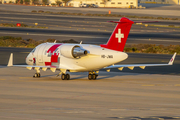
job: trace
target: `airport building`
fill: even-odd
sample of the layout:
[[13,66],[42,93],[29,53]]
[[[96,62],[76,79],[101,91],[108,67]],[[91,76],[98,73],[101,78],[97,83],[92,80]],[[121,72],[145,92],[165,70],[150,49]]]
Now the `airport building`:
[[155,3],[162,4],[175,4],[179,5],[180,4],[180,0],[139,0],[140,3],[150,3],[157,4]]
[[98,6],[99,7],[108,7],[121,8],[125,8],[134,7],[134,8],[138,7],[138,0],[72,0],[68,2],[67,5],[69,6],[76,7],[80,7],[80,5],[85,3],[88,4],[94,4]]

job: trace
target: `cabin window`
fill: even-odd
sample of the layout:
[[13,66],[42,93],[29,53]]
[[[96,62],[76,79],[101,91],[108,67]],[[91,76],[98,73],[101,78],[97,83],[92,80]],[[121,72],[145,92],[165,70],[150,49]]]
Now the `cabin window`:
[[128,2],[125,3],[128,4]]
[[118,4],[123,4],[120,2],[118,2]]
[[129,3],[132,4],[133,4],[133,2]]
[[115,4],[115,2],[111,2],[111,4]]

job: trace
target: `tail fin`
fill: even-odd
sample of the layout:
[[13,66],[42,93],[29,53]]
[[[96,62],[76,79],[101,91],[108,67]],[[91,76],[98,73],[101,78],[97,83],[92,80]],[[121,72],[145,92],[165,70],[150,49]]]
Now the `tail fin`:
[[102,47],[118,51],[123,51],[125,45],[130,31],[131,27],[134,22],[128,19],[128,18],[123,17],[119,20],[121,21],[108,21],[111,22],[118,23],[110,37],[107,44],[105,45],[101,45],[101,47]]

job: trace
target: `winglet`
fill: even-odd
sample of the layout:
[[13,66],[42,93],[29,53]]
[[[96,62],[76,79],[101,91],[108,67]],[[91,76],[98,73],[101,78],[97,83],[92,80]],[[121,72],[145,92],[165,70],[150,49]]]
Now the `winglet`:
[[175,52],[168,64],[171,65],[172,65],[176,56],[176,54]]
[[13,66],[13,53],[11,53],[10,56],[9,61],[7,66]]

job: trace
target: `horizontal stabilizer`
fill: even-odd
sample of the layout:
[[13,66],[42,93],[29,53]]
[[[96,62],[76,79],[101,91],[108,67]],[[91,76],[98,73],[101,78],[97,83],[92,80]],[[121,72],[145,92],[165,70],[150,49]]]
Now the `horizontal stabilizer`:
[[[133,21],[133,23],[154,23],[159,21]],[[127,23],[125,21],[121,22],[123,21],[107,21],[107,22],[120,23]]]

